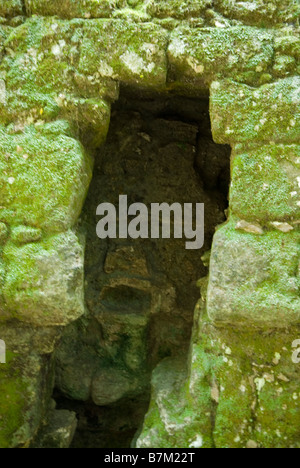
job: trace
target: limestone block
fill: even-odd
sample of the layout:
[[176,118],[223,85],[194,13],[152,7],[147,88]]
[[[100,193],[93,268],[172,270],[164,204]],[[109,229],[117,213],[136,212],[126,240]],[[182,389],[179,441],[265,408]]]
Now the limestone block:
[[136,448],[148,448],[157,447],[166,448],[187,447],[192,449],[199,448],[299,448],[299,378],[298,367],[292,361],[291,345],[298,336],[298,328],[273,332],[253,330],[229,329],[214,326],[203,313],[195,332],[188,363],[173,359],[163,360],[153,372],[151,404],[145,418],[143,428],[136,442]]
[[210,109],[213,135],[215,142],[223,144],[231,144],[240,143],[249,144],[253,142],[280,143],[290,144],[299,142],[300,128],[300,77],[281,79],[275,83],[264,85],[256,89],[228,80],[213,82],[211,88],[211,98]]
[[91,171],[92,163],[80,144],[75,140],[63,135],[53,136],[43,136],[30,126],[23,134],[11,135],[2,127],[0,131],[1,146],[0,151],[0,196],[1,200],[0,213],[0,220],[12,226],[26,225],[35,228],[41,229],[45,232],[58,232],[72,227],[76,222],[81,210],[88,188],[91,177]]
[[[136,448],[150,448],[154,447],[167,448],[175,447],[196,448],[212,448],[213,444],[211,436],[212,427],[210,415],[211,402],[209,385],[205,384],[201,385],[201,379],[198,380],[198,394],[196,399],[191,395],[187,383],[187,364],[184,359],[167,358],[160,362],[153,372],[151,384],[152,388],[152,395],[149,410],[145,418],[143,428],[136,442]],[[203,371],[200,367],[199,372]]]
[[92,398],[95,404],[99,406],[105,406],[114,403],[123,398],[133,396],[136,391],[136,383],[134,377],[125,371],[119,369],[115,369],[106,369],[98,370],[93,380],[91,392],[92,392]]
[[126,21],[118,20],[104,22],[100,20],[94,20],[86,26],[84,35],[81,46],[81,53],[79,67],[80,72],[92,76],[106,78],[112,78],[125,83],[143,85],[147,87],[161,88],[165,86],[167,71],[167,63],[165,51],[167,47],[167,33],[160,27],[150,23],[140,24],[130,23]]
[[82,139],[83,143],[88,147],[97,147],[103,143],[107,134],[110,116],[110,109],[109,102],[118,98],[118,84],[111,79],[106,77],[102,79],[79,73],[78,68],[81,44],[85,29],[85,22],[80,20],[68,21],[62,21],[52,18],[47,20],[40,17],[33,17],[17,28],[12,29],[6,43],[8,53],[3,61],[0,79],[0,122],[6,125],[13,122],[14,131],[19,132],[29,125],[36,124],[39,128],[58,118],[68,120],[71,125],[72,135]]
[[3,252],[3,257],[6,264],[6,274],[3,289],[4,303],[2,313],[2,318],[17,318],[21,321],[42,327],[64,325],[80,317],[84,311],[83,288],[83,248],[73,231],[68,232],[44,239],[39,243],[30,243],[20,247],[11,242],[7,243]]
[[126,6],[126,0],[50,0],[25,0],[26,8],[30,13],[45,16],[59,16],[65,18],[87,18],[85,19],[94,18],[106,18],[111,16],[115,9]]
[[77,422],[76,413],[66,410],[53,410],[48,417],[47,424],[42,430],[34,444],[34,448],[69,448],[73,439],[77,426]]
[[252,84],[257,83],[262,75],[268,70],[272,63],[273,57],[273,34],[265,30],[243,27],[190,29],[182,27],[172,31],[168,51],[168,55],[170,66],[170,76],[172,81],[184,83],[187,88],[190,83],[207,89],[211,82],[219,77],[231,77],[236,80]]
[[208,315],[216,324],[233,324],[237,326],[242,325],[248,327],[254,326],[274,328],[300,324],[299,274],[297,273],[300,253],[299,232],[283,233],[277,230],[267,232],[263,235],[257,235],[235,230],[235,222],[233,220],[217,231],[214,239],[211,257],[207,304]]
[[163,0],[151,0],[146,3],[146,11],[153,17],[162,18],[166,18],[171,17],[182,20],[191,17],[198,17],[206,11],[204,10],[208,8],[211,4],[211,0],[170,0],[167,2]]
[[254,221],[258,220],[262,223],[269,221],[290,221],[292,225],[300,216],[300,146],[296,145],[267,145],[257,149],[248,151],[243,153],[233,153],[232,181],[230,195],[230,205],[233,213],[241,218]]
[[0,429],[0,448],[28,448],[36,433],[48,409],[53,383],[53,359],[45,358],[34,353],[26,353],[25,351],[18,353],[14,352],[10,342],[7,342],[7,363],[4,365],[0,365],[0,416],[1,420]]
[[268,26],[272,27],[277,26],[282,26],[285,24],[297,24],[297,19],[299,19],[300,11],[299,3],[292,0],[271,0],[269,3],[264,0],[251,0],[250,2],[235,0],[216,0],[214,3],[215,8],[225,16],[231,18],[239,20],[246,24],[257,26],[259,24],[264,27]]

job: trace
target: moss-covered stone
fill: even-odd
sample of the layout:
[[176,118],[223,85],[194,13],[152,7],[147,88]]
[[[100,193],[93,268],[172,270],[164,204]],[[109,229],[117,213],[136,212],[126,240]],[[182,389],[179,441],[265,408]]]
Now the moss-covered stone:
[[224,144],[241,142],[245,144],[269,142],[290,144],[299,142],[300,128],[300,97],[299,92],[300,80],[298,76],[281,80],[273,84],[268,84],[255,89],[245,85],[238,84],[231,80],[215,81],[211,87],[211,115],[213,135],[216,142]]
[[233,158],[232,181],[230,195],[230,205],[233,212],[242,219],[255,221],[259,220],[263,224],[269,221],[296,221],[300,215],[300,147],[296,145],[287,146],[283,145],[272,146],[268,145],[255,150],[250,151],[240,154],[234,152]]
[[299,379],[296,366],[292,361],[291,343],[299,333],[299,329],[278,332],[215,328],[207,318],[201,314],[199,325],[195,327],[193,341],[188,366],[181,361],[169,359],[162,362],[153,373],[152,386],[152,400],[140,435],[135,446],[139,448],[176,448],[180,447],[189,448],[272,448],[299,447]]
[[277,55],[291,56],[299,60],[300,58],[300,47],[299,30],[292,30],[290,31],[281,31],[276,34],[274,47]]
[[283,327],[300,323],[299,278],[298,268],[300,255],[299,232],[283,233],[275,230],[267,232],[260,236],[244,232],[238,232],[235,228],[236,222],[233,218],[229,223],[217,231],[214,239],[211,257],[207,305],[208,315],[216,324],[229,324],[264,327]]
[[300,12],[300,7],[298,2],[293,0],[271,0],[269,3],[264,0],[253,0],[250,2],[243,2],[236,0],[216,0],[214,3],[214,7],[223,14],[228,17],[240,20],[244,23],[255,26],[260,25],[263,27],[281,26],[295,24],[295,25],[299,22]]
[[51,360],[47,360],[40,356],[34,354],[16,353],[11,351],[14,343],[6,342],[7,346],[7,363],[0,366],[0,410],[1,414],[0,437],[0,448],[27,448],[38,429],[42,419],[46,413],[51,393],[52,385],[52,367]]
[[0,9],[0,16],[7,17],[11,17],[21,15],[23,12],[23,4],[22,0],[1,0]]
[[22,244],[23,243],[28,243],[37,241],[41,239],[42,235],[42,231],[39,229],[34,228],[25,226],[18,226],[14,228],[13,227],[11,234],[11,238],[13,242]]
[[100,77],[105,78],[112,78],[128,84],[143,85],[147,87],[161,88],[165,86],[167,70],[167,64],[165,52],[167,45],[167,34],[158,26],[148,23],[138,25],[119,20],[106,21],[94,20],[89,23],[82,41],[79,71],[92,76],[96,79]]
[[180,83],[184,83],[187,88],[192,81],[194,87],[200,87],[207,89],[210,83],[219,77],[231,77],[238,81],[252,85],[257,84],[264,73],[271,69],[273,57],[273,33],[265,30],[243,27],[223,28],[222,27],[201,29],[178,28],[172,33],[168,53],[171,70],[171,80]]
[[80,317],[84,313],[83,292],[83,249],[74,233],[70,231],[45,239],[39,243],[31,243],[20,247],[12,242],[7,243],[3,252],[3,257],[6,264],[6,274],[3,289],[4,307],[1,313],[1,320],[16,318],[24,322],[43,327],[64,325]]
[[9,52],[0,68],[1,88],[0,108],[1,112],[0,122],[6,125],[14,122],[15,128],[19,130],[32,123],[48,122],[58,118],[68,119],[78,138],[89,148],[94,149],[104,142],[108,129],[110,114],[109,102],[118,98],[118,80],[128,84],[137,83],[146,87],[162,88],[166,83],[167,65],[165,51],[167,43],[167,34],[158,26],[149,24],[136,25],[120,20],[92,20],[87,22],[82,20],[63,21],[51,18],[34,17],[11,32],[5,44]]
[[2,64],[2,79],[3,97],[0,101],[1,115],[0,121],[5,125],[14,122],[14,126],[18,131],[23,129],[27,124],[48,122],[58,117],[68,119],[73,129],[73,134],[80,138],[87,147],[93,149],[104,142],[108,128],[110,115],[110,106],[102,97],[110,101],[116,99],[118,95],[118,87],[113,80],[105,78],[101,80],[94,79],[88,75],[83,75],[78,72],[80,49],[84,27],[84,22],[79,20],[69,22],[59,21],[53,18],[45,19],[36,16],[11,32],[5,44],[9,53]]
[[171,17],[173,18],[182,20],[186,18],[193,17],[199,17],[211,4],[211,0],[171,0],[167,1],[161,0],[151,0],[148,2],[146,2],[146,10],[152,17],[163,18]]
[[115,9],[126,6],[126,0],[62,0],[64,1],[56,0],[32,0],[25,0],[26,8],[29,13],[45,16],[59,16],[65,18],[101,18],[101,17],[105,18],[110,17]]
[[87,191],[91,176],[91,161],[77,141],[63,135],[46,137],[38,132],[32,126],[25,129],[24,133],[12,135],[2,127],[0,131],[1,148],[0,153],[0,165],[1,169],[0,182],[0,193],[1,199],[0,220],[12,226],[25,225],[42,229],[48,232],[60,232],[73,226],[77,220]]
[[178,447],[185,448],[213,448],[211,414],[212,404],[209,385],[205,382],[206,374],[204,369],[199,369],[199,371],[203,370],[202,374],[203,380],[199,377],[197,384],[197,389],[195,389],[194,383],[187,379],[187,363],[182,359],[169,358],[162,361],[154,371],[152,377],[152,400],[140,435],[136,443],[136,448],[155,448],[153,447],[166,448]]
[[1,244],[7,239],[8,235],[8,228],[6,224],[2,222],[0,222],[0,244]]

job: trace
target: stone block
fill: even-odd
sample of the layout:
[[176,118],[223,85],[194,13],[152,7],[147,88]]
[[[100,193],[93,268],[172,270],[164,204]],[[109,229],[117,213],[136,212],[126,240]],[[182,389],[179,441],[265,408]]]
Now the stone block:
[[299,232],[284,233],[277,231],[271,231],[259,236],[249,233],[236,231],[233,220],[217,231],[214,239],[210,264],[210,274],[208,290],[207,307],[209,317],[217,324],[251,327],[255,326],[269,328],[285,327],[300,324],[299,274],[299,263],[300,253]]
[[241,143],[246,144],[257,143],[283,143],[290,144],[299,142],[300,128],[300,77],[293,77],[280,80],[274,83],[265,85],[255,89],[243,84],[239,84],[231,80],[215,81],[211,87],[211,98],[210,109],[213,135],[215,142],[223,144],[232,144]]

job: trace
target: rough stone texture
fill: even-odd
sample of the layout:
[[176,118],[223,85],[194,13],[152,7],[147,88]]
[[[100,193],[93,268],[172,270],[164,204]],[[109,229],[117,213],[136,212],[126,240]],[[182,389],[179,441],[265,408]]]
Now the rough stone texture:
[[0,11],[0,16],[7,17],[11,17],[15,16],[20,15],[23,13],[23,4],[22,0],[1,0]]
[[3,250],[3,258],[6,265],[6,275],[2,291],[4,303],[1,308],[1,320],[13,317],[19,320],[39,326],[54,326],[65,325],[81,316],[84,311],[83,288],[83,249],[74,233],[70,231],[69,232],[48,238],[37,244],[32,243],[19,247],[9,241]]
[[[280,27],[286,25],[294,25],[299,24],[299,4],[293,0],[273,0],[267,3],[263,0],[254,0],[248,2],[233,0],[217,0],[213,2],[209,0],[170,0],[166,2],[162,0],[126,0],[73,0],[54,0],[50,2],[46,0],[25,0],[27,14],[56,15],[67,18],[77,17],[88,18],[117,16],[126,16],[136,21],[146,21],[159,19],[190,20],[190,24],[196,26],[205,22],[212,20],[219,25],[226,25],[230,21],[240,24],[245,24],[253,26],[272,27]],[[19,10],[10,8],[16,15]],[[175,23],[161,23],[167,25]],[[9,2],[5,0],[4,5]]]
[[213,136],[216,142],[234,144],[241,143],[245,144],[269,142],[290,144],[299,142],[300,128],[300,115],[299,110],[300,96],[299,91],[300,79],[298,76],[277,81],[276,83],[262,86],[256,89],[227,80],[214,82],[211,87],[211,108]]
[[[291,359],[291,345],[299,336],[299,134],[299,7],[298,0],[249,1],[221,0],[144,0],[61,0],[1,0],[0,11],[0,339],[6,341],[7,363],[0,366],[0,448],[40,446],[68,447],[74,431],[74,416],[60,424],[67,414],[54,412],[52,398],[55,368],[59,404],[68,409],[73,404],[80,420],[77,444],[89,446],[94,420],[104,438],[108,426],[112,438],[103,444],[128,447],[147,405],[149,376],[154,366],[166,357],[153,373],[153,397],[137,447],[248,447],[299,447],[299,369]],[[152,171],[150,202],[161,180],[165,198],[173,189],[178,196],[205,200],[211,217],[208,240],[216,224],[223,222],[227,150],[216,149],[206,129],[209,118],[199,107],[198,113],[178,115],[179,104],[173,93],[197,97],[211,94],[211,122],[215,142],[233,146],[229,222],[216,232],[211,254],[203,252],[192,259],[161,247],[149,247],[148,254],[139,246],[102,244],[98,252],[89,238],[86,262],[86,302],[83,297],[83,242],[76,226],[91,178],[91,155],[97,156],[95,181],[103,181],[98,193],[92,184],[89,198],[96,193],[107,199],[131,188],[133,201],[148,199],[140,184],[149,167]],[[168,93],[174,103],[150,123],[148,108],[145,127],[137,114],[127,115],[108,143],[119,156],[106,158],[98,149],[107,138],[112,105],[119,97],[120,87],[135,97],[139,95],[148,103],[159,90],[158,107]],[[196,309],[193,343],[187,366],[185,358],[196,297],[192,291],[198,275],[204,301],[208,288],[207,319],[202,305]],[[174,182],[170,183],[170,166],[175,170]],[[200,263],[201,254],[206,267],[210,263],[210,274]],[[152,135],[164,135],[159,145]],[[109,409],[98,405],[114,403]],[[125,439],[118,440],[120,429]]]
[[291,361],[291,349],[286,347],[286,343],[292,343],[299,333],[299,328],[285,332],[240,330],[217,328],[203,315],[199,324],[195,329],[194,341],[188,362],[170,359],[163,361],[153,373],[152,384],[152,399],[141,434],[137,440],[136,447],[141,448],[162,447],[211,448],[299,448],[299,387],[297,383],[297,367]]
[[[11,226],[26,225],[44,230],[46,232],[60,232],[73,226],[79,216],[91,177],[91,169],[92,163],[78,142],[64,135],[44,135],[29,126],[23,134],[11,135],[3,126],[0,130],[1,149],[0,154],[0,195],[1,199],[0,216],[1,221]],[[19,196],[15,197],[16,192]]]
[[171,35],[168,54],[171,70],[171,77],[175,82],[184,83],[188,89],[192,80],[194,86],[206,89],[213,79],[219,76],[223,78],[231,77],[238,81],[252,85],[257,83],[272,69],[273,51],[273,34],[265,30],[241,27],[232,28],[216,28],[193,30],[186,28],[177,28]]
[[48,424],[42,430],[34,444],[34,448],[69,448],[74,436],[76,430],[77,424],[76,413],[65,410],[54,410],[50,414],[48,418]]
[[46,16],[46,15],[53,16],[59,15],[60,17],[67,18],[109,18],[116,9],[126,6],[126,0],[50,0],[25,0],[25,4],[28,12],[39,15]]
[[265,27],[268,26],[280,26],[286,24],[299,24],[300,10],[299,2],[292,0],[273,0],[270,2],[266,2],[263,0],[253,0],[249,2],[245,1],[231,0],[216,0],[215,6],[224,16],[240,20],[247,24],[255,26],[259,24]]
[[291,232],[287,234],[277,231],[265,232],[263,236],[235,231],[233,220],[225,226],[217,231],[214,240],[210,264],[210,279],[208,291],[208,313],[211,319],[217,323],[240,324],[268,327],[283,327],[300,323],[299,276],[298,268],[300,252],[299,245],[299,232]]
[[270,221],[289,221],[293,227],[300,216],[300,147],[297,145],[267,145],[260,148],[240,154],[238,150],[233,155],[232,182],[230,196],[232,212],[241,218],[254,221],[259,220],[263,225]]

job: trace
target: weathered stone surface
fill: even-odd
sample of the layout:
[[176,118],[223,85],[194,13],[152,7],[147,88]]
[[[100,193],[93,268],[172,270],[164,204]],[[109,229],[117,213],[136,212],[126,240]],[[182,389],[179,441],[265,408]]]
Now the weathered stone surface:
[[269,71],[273,60],[273,36],[271,32],[253,28],[236,27],[232,28],[212,28],[200,29],[178,28],[172,33],[168,50],[168,56],[171,69],[171,80],[187,87],[192,83],[194,87],[199,86],[207,90],[210,83],[219,77],[230,77],[240,82],[252,84],[258,83],[263,74]]
[[35,14],[45,16],[59,16],[65,18],[102,18],[100,17],[106,18],[111,16],[115,9],[126,6],[126,0],[66,0],[25,0],[27,11],[31,14]]
[[15,16],[20,15],[23,13],[23,5],[22,0],[1,0],[0,9],[0,17],[2,16],[7,17],[11,17]]
[[262,0],[251,0],[251,2],[235,0],[217,0],[213,3],[215,8],[227,17],[238,19],[247,24],[255,26],[260,25],[264,27],[269,26],[279,26],[295,24],[299,21],[300,11],[299,3],[292,0],[272,0],[269,2]]
[[233,158],[232,181],[230,195],[230,205],[233,213],[243,219],[253,220],[251,221],[259,220],[263,223],[270,221],[294,221],[300,218],[300,146],[296,145],[284,146],[286,145],[270,145],[240,154],[234,152]]
[[167,2],[163,0],[151,0],[148,2],[146,2],[146,10],[152,17],[163,18],[171,17],[182,20],[186,18],[193,17],[199,17],[202,13],[203,15],[205,11],[211,4],[211,0],[170,0]]
[[80,213],[91,177],[91,161],[79,143],[75,140],[63,135],[48,137],[42,135],[32,127],[28,127],[23,134],[11,135],[3,126],[0,130],[1,147],[0,152],[0,193],[1,199],[0,220],[12,226],[25,225],[42,229],[46,232],[57,232],[73,227]]
[[127,22],[118,20],[105,22],[96,20],[89,23],[82,41],[79,68],[80,72],[96,77],[111,78],[127,83],[143,85],[149,87],[163,88],[166,82],[167,66],[165,51],[167,44],[167,35],[161,28],[150,23],[138,25],[131,24]]
[[[4,43],[8,33],[7,30],[8,29],[1,26],[0,27],[0,64],[4,54]],[[0,94],[0,101],[3,100],[3,89],[1,94],[1,91]],[[3,87],[3,82],[0,85],[2,89]]]
[[28,14],[53,15],[68,18],[78,17],[76,18],[118,17],[127,15],[127,19],[134,21],[148,21],[158,19],[175,19],[183,21],[187,19],[197,20],[190,23],[196,26],[199,24],[199,19],[203,21],[207,20],[213,16],[219,19],[218,23],[226,25],[229,21],[237,23],[263,27],[272,26],[296,25],[299,18],[299,6],[292,0],[273,0],[267,3],[263,0],[254,0],[250,2],[241,2],[234,0],[218,0],[214,2],[210,0],[171,0],[167,2],[160,0],[111,0],[64,0],[60,2],[56,0],[49,1],[45,0],[25,0]]
[[116,402],[123,398],[135,396],[136,392],[136,383],[133,375],[130,375],[126,372],[116,369],[102,369],[96,374],[93,379],[91,391],[92,398],[95,404],[99,406],[105,406]]
[[214,82],[211,87],[211,115],[214,140],[218,143],[228,143],[232,144],[239,143],[249,144],[253,142],[282,143],[290,144],[299,142],[300,128],[300,77],[282,79],[273,84],[265,85],[256,89],[227,80]]
[[76,413],[65,410],[53,410],[48,417],[47,425],[44,427],[39,435],[34,448],[69,448],[73,439],[77,425]]
[[270,448],[299,447],[299,396],[297,368],[291,359],[291,344],[298,335],[299,329],[293,329],[288,332],[263,332],[216,328],[202,315],[199,330],[194,329],[194,340],[188,364],[179,360],[169,359],[162,362],[154,371],[152,381],[152,398],[142,431],[136,442],[137,448],[174,447],[197,448],[232,448],[261,447]]
[[13,344],[10,340],[6,342],[7,346],[7,363],[4,365],[0,365],[0,402],[1,414],[0,437],[0,448],[13,448],[22,447],[27,448],[34,437],[43,419],[47,412],[53,384],[53,360],[31,353],[19,352],[12,352]]
[[[160,363],[154,371],[152,375],[152,399],[149,410],[146,416],[142,431],[136,442],[136,448],[152,448],[156,447],[163,448],[177,447],[194,448],[212,448],[212,442],[209,434],[211,430],[211,422],[209,413],[211,404],[210,399],[210,389],[203,386],[199,391],[202,390],[201,401],[197,401],[197,411],[193,411],[196,405],[185,383],[187,379],[187,362],[183,359],[167,358]],[[204,435],[205,430],[208,432]],[[205,411],[206,415],[202,412]]]
[[1,222],[0,225],[0,242],[1,244],[5,242],[7,240],[8,236],[8,228],[6,224]]
[[293,232],[286,234],[277,231],[267,232],[262,236],[245,233],[240,233],[234,229],[234,220],[217,231],[214,239],[211,257],[207,305],[208,315],[216,324],[231,324],[247,326],[282,327],[300,323],[299,277],[298,268],[300,252],[299,245],[299,232]]
[[32,228],[25,226],[19,226],[14,228],[13,227],[11,234],[11,238],[13,242],[22,244],[23,243],[29,243],[34,242],[40,240],[42,236],[42,232],[40,229]]
[[[61,396],[60,404],[74,405],[81,423],[82,446],[89,443],[84,434],[90,419],[114,432],[118,426],[127,429],[126,447],[143,414],[151,370],[164,356],[182,355],[162,361],[152,375],[153,397],[137,447],[299,448],[299,369],[291,359],[291,343],[299,337],[300,310],[299,191],[299,116],[300,92],[299,1],[171,0],[0,0],[0,339],[6,342],[7,363],[0,366],[0,447],[68,447],[75,429],[75,414],[54,411],[51,399],[54,383],[53,359],[56,363],[56,390]],[[197,257],[189,257],[174,240],[174,245],[136,243],[134,249],[126,242],[94,243],[90,231],[95,235],[95,201],[115,200],[124,189],[131,199],[152,203],[155,198],[206,201],[206,247]],[[189,363],[184,359],[190,334],[196,277],[207,273],[198,260],[202,257],[208,267],[210,242],[216,224],[223,222],[228,176],[228,147],[221,152],[211,139],[208,113],[199,102],[190,114],[191,103],[183,110],[184,122],[180,120],[181,99],[174,96],[174,92],[191,96],[207,95],[211,84],[211,113],[215,141],[233,146],[233,178],[230,196],[230,222],[217,232],[210,258],[210,278],[200,278],[202,306],[196,309],[195,323],[201,315],[199,334],[195,329]],[[86,262],[86,314],[83,298],[83,247],[72,230],[79,216],[91,176],[90,153],[98,148],[98,173],[88,202],[92,213],[87,221],[83,212],[83,226],[87,224],[89,249]],[[108,132],[111,104],[119,98],[120,84],[130,98],[131,114],[123,110],[128,104],[121,99],[117,112],[123,114],[117,127],[113,123],[108,149],[102,147]],[[151,108],[153,91],[164,91]],[[138,95],[145,99],[137,110],[133,105]],[[206,295],[210,320],[203,318]],[[103,405],[112,405],[110,414]]]
[[4,305],[1,311],[2,319],[17,318],[22,321],[42,327],[64,325],[80,317],[84,313],[83,294],[83,249],[74,233],[70,231],[45,239],[39,243],[32,243],[19,247],[11,242],[7,243],[3,252],[3,257],[6,264],[6,274],[2,292],[4,300]]
[[98,80],[78,72],[81,42],[84,35],[84,23],[79,20],[68,22],[60,21],[52,18],[46,20],[36,16],[12,31],[7,40],[6,46],[9,53],[5,58],[2,65],[3,82],[5,86],[5,97],[0,102],[1,116],[0,121],[4,124],[14,123],[14,130],[18,132],[24,129],[25,125],[37,124],[41,130],[46,123],[57,118],[69,119],[72,135],[80,138],[87,148],[93,148],[103,143],[107,133],[110,115],[110,106],[104,99],[113,100],[118,96],[118,86],[110,79]]
[[6,323],[1,322],[0,334],[2,338],[7,344],[8,351],[12,351],[17,354],[26,356],[31,353],[35,353],[39,355],[52,354],[61,336],[62,331],[62,327],[34,327],[30,324],[10,321]]

